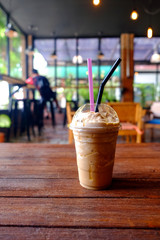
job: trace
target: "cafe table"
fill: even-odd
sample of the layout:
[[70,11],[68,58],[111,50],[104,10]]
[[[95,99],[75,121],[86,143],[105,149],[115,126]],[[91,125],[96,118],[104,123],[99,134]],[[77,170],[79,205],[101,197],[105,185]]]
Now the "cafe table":
[[160,240],[160,143],[125,144],[117,144],[115,161],[112,185],[106,190],[97,191],[85,189],[79,185],[77,171],[75,150],[74,145],[62,145],[23,143],[0,143],[0,239],[6,240],[19,240],[28,239],[32,240],[53,239],[105,239],[109,240],[113,239],[138,240],[136,239],[151,240]]

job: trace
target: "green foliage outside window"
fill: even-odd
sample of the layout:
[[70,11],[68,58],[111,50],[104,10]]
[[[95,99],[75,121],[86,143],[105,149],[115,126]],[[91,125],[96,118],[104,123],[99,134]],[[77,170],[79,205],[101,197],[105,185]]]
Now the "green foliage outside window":
[[13,77],[22,78],[22,74],[21,59],[21,33],[17,30],[19,29],[16,29],[18,33],[18,37],[15,37],[10,39],[10,75]]
[[156,100],[156,86],[153,84],[134,84],[134,97],[136,102],[140,102],[140,103],[142,107],[150,107],[150,106],[154,100],[155,102]]
[[7,45],[7,38],[5,36],[6,19],[6,16],[4,12],[0,9],[0,73],[3,74],[7,74],[7,53],[6,49]]
[[[115,89],[107,88],[105,88],[103,93],[101,102],[116,101],[115,93]],[[84,102],[82,103],[89,102],[89,90],[86,88],[82,88],[80,89],[79,90],[79,96],[84,99],[83,100]],[[98,98],[98,93],[99,89],[98,88],[94,88],[93,90],[94,96],[94,100],[96,103],[97,96]]]
[[[16,77],[20,78],[22,77],[21,60],[21,35],[17,28],[16,30],[19,32],[18,37],[9,39],[10,47],[10,74],[12,77]],[[4,10],[0,9],[0,74],[7,74],[7,37],[5,36],[6,20],[6,14],[2,11]]]

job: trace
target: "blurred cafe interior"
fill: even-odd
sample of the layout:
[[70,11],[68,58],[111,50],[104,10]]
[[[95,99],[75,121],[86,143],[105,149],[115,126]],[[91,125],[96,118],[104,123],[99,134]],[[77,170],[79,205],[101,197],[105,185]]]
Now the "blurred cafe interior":
[[[142,0],[138,1],[126,0],[102,0],[98,1],[88,0],[77,1],[73,0],[63,0],[59,1],[51,0],[29,0],[25,1],[15,0],[0,0],[0,141],[9,142],[25,142],[72,143],[73,139],[72,132],[67,128],[74,113],[79,106],[89,102],[88,77],[87,59],[92,58],[92,71],[94,94],[96,100],[101,82],[110,70],[116,59],[120,57],[122,61],[115,71],[106,85],[103,93],[102,102],[106,102],[116,109],[122,124],[119,135],[118,142],[160,142],[160,24],[160,5],[159,0]],[[46,106],[43,110],[43,126],[40,126],[38,114],[41,97],[38,91],[33,84],[26,84],[26,80],[32,75],[32,69],[36,69],[40,75],[44,76],[49,80],[50,86],[56,95],[60,108],[58,109],[52,100],[47,101]]]

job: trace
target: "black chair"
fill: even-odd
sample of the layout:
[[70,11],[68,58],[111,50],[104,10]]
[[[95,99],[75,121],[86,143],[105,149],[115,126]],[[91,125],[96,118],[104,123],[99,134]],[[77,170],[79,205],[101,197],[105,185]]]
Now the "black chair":
[[[18,130],[20,130],[20,135],[22,135],[22,133],[26,131],[27,133],[28,141],[30,141],[30,128],[32,128],[32,132],[33,136],[35,136],[34,125],[33,113],[31,111],[31,104],[32,100],[26,99],[11,99],[9,110],[9,115],[11,119],[12,123],[11,127],[13,130],[14,137],[17,137]],[[8,142],[10,138],[10,134],[11,128],[9,132],[8,133],[7,140]],[[19,102],[21,102],[23,103],[23,107],[21,108],[19,108]]]
[[37,116],[38,118],[37,123],[38,127],[39,135],[41,135],[41,131],[44,125],[44,109],[47,105],[48,102],[50,106],[50,110],[52,119],[52,126],[54,127],[56,125],[55,114],[55,110],[54,108],[52,99],[47,101],[41,100],[39,101],[38,106],[38,112]]

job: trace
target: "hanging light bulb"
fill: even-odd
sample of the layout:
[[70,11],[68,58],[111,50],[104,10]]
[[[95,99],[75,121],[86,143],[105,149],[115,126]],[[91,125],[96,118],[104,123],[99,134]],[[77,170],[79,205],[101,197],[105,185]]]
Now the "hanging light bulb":
[[150,26],[147,30],[147,36],[148,38],[152,38],[153,34],[153,31],[151,27]]
[[96,6],[98,6],[100,4],[100,0],[93,0],[93,4]]
[[130,17],[132,20],[137,20],[138,18],[138,12],[134,9],[131,14]]
[[97,56],[99,60],[100,60],[104,59],[104,55],[102,51],[99,51],[98,56]]
[[160,55],[156,49],[151,57],[150,62],[153,63],[160,63]]
[[56,51],[54,50],[50,57],[52,58],[50,59],[54,59],[52,60],[57,59]]
[[14,27],[11,23],[8,23],[7,28],[5,30],[5,36],[9,37],[10,38],[14,37],[18,37],[18,33]]
[[[18,33],[14,27],[12,23],[9,22],[6,27],[5,32],[5,36],[10,37],[8,38],[18,37]],[[11,0],[9,0],[9,5],[10,11],[11,13],[11,2],[12,4]]]
[[57,59],[56,46],[57,45],[56,42],[55,32],[53,32],[54,37],[53,41],[54,39],[53,44],[53,49],[54,49],[50,56],[50,57],[52,60],[56,60]]
[[72,61],[75,65],[76,63],[81,64],[83,63],[83,59],[81,55],[75,56],[77,55],[75,55],[72,60]]

